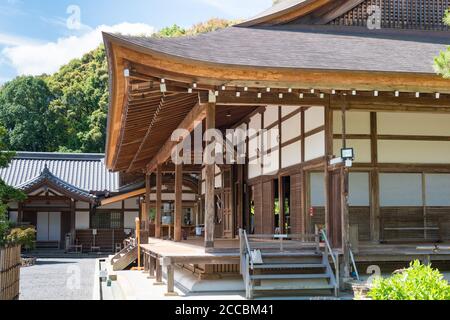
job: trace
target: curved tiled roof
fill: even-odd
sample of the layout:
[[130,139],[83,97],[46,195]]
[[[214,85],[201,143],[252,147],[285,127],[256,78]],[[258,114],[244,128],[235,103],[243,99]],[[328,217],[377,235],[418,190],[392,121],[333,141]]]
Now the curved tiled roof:
[[96,196],[74,186],[60,179],[51,173],[46,164],[44,168],[40,175],[16,187],[25,192],[29,192],[43,185],[48,185],[53,186],[60,190],[64,191],[68,194],[75,198],[79,198],[84,200],[93,201],[97,199]]
[[403,30],[369,30],[365,28],[353,27],[289,25],[285,26],[247,28],[243,27],[233,27],[192,37],[185,37],[166,39],[105,34],[106,39],[116,41],[124,45],[169,55],[174,57],[215,64],[255,67],[357,71],[400,72],[435,74],[433,67],[434,58],[450,41],[450,34],[446,32],[435,32]]
[[8,168],[0,169],[0,178],[13,187],[18,187],[40,177],[46,166],[54,177],[75,188],[87,193],[107,191],[112,192],[117,192],[119,188],[119,174],[109,172],[105,167],[103,154],[78,154],[46,153],[18,152],[16,156],[12,161]]

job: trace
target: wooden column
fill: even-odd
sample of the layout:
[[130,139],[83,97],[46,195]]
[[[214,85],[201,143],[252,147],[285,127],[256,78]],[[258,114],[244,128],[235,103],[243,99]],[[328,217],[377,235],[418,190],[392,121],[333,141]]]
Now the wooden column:
[[350,278],[350,238],[349,210],[348,199],[349,175],[348,168],[341,168],[341,198],[342,220],[342,234],[343,256],[343,278]]
[[145,209],[143,212],[142,218],[141,220],[144,224],[144,225],[148,226],[149,218],[149,211],[151,207],[151,174],[147,174],[149,175],[146,175],[146,186],[145,205]]
[[182,239],[182,189],[183,169],[182,164],[175,165],[175,204],[174,227],[174,240],[179,243]]
[[279,215],[280,232],[281,234],[285,234],[285,217],[284,198],[284,191],[283,180],[283,176],[280,175],[278,178],[278,183],[279,207],[279,211],[280,217]]
[[[206,164],[205,191],[206,192],[205,197],[205,246],[206,250],[214,249],[215,210],[215,164]],[[211,130],[215,129],[216,107],[214,103],[208,103],[206,109],[206,130]],[[213,157],[215,157],[215,152],[213,151],[211,155]]]
[[155,237],[157,238],[161,238],[161,232],[162,206],[162,178],[161,167],[159,164],[157,168],[156,179],[156,202],[155,233]]
[[373,168],[371,172],[370,186],[371,198],[370,226],[370,235],[371,241],[376,242],[380,242],[380,211],[379,188],[379,172],[377,168],[378,166],[378,156],[377,119],[377,115],[374,111],[370,114],[371,130],[371,150],[372,164]]

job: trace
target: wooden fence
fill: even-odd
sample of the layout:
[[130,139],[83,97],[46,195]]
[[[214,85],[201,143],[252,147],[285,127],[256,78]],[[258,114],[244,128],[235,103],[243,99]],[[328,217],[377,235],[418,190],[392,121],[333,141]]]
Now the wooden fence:
[[19,297],[19,281],[20,277],[21,257],[21,250],[20,246],[0,249],[0,300],[17,300]]

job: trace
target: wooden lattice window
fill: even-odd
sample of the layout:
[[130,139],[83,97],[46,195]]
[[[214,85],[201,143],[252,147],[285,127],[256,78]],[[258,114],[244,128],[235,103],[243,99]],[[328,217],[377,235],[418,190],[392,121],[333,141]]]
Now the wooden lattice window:
[[124,227],[124,221],[123,214],[120,212],[96,212],[91,215],[91,229],[123,229]]
[[381,28],[387,28],[416,29],[433,30],[449,30],[449,27],[443,23],[443,19],[445,12],[450,6],[450,0],[366,0],[345,14],[334,20],[329,24],[347,26],[366,26],[369,15],[368,10],[369,6],[378,6],[381,10]]

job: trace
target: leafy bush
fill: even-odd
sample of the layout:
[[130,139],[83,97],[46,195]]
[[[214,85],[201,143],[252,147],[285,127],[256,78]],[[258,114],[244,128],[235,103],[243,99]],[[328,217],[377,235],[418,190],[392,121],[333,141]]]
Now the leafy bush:
[[386,279],[380,278],[373,281],[373,286],[368,295],[371,298],[375,300],[450,300],[450,286],[441,273],[437,270],[428,265],[424,265],[417,261],[413,261],[409,268],[401,271]]
[[36,229],[35,231],[35,228],[26,227],[28,228],[23,227],[25,228],[16,228],[11,230],[9,235],[6,237],[8,245],[21,245],[23,249],[30,250],[34,249],[35,247]]

